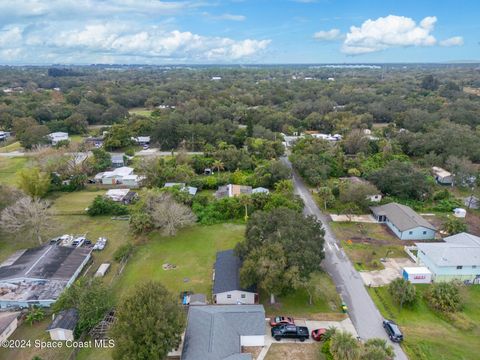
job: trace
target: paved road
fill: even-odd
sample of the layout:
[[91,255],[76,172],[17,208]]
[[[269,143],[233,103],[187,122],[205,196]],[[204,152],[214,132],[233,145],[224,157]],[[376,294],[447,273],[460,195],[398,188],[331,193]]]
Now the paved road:
[[[363,282],[359,274],[354,268],[348,257],[339,246],[338,242],[330,228],[326,216],[319,209],[314,200],[310,192],[298,175],[294,174],[293,180],[295,190],[304,202],[305,206],[304,213],[310,215],[314,215],[321,221],[325,230],[325,259],[322,264],[332,278],[342,298],[346,303],[349,309],[349,314],[361,339],[378,338],[384,338],[393,345],[396,355],[395,360],[407,360],[407,357],[399,345],[390,342],[382,326],[382,322],[383,318],[364,286]],[[287,158],[283,158],[283,161],[290,166],[291,165]]]

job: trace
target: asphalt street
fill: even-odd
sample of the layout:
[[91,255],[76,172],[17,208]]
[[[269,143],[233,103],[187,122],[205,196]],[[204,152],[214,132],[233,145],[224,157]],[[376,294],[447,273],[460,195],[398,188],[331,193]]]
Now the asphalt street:
[[[347,256],[342,249],[330,228],[326,217],[319,209],[310,192],[298,175],[294,173],[293,179],[295,191],[302,199],[305,205],[304,213],[307,215],[314,215],[323,225],[325,232],[325,258],[322,264],[325,269],[330,275],[336,285],[337,289],[343,300],[347,304],[349,314],[360,338],[364,339],[375,338],[385,338],[394,348],[396,356],[395,360],[406,360],[408,358],[399,345],[389,340],[382,325],[383,318],[367,291],[359,274],[355,269]],[[283,161],[290,166],[292,166],[287,158],[283,158]]]

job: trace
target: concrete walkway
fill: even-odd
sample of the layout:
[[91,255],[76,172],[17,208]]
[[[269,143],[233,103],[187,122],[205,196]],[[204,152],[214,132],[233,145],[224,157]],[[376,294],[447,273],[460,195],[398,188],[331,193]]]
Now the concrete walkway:
[[389,258],[382,262],[385,268],[381,270],[367,271],[361,271],[360,275],[364,283],[368,286],[377,287],[387,285],[395,279],[401,277],[402,273],[403,267],[414,267],[419,266],[410,259],[408,258]]
[[352,222],[373,223],[377,223],[377,220],[371,215],[355,215],[335,214],[330,214],[332,221],[337,222]]

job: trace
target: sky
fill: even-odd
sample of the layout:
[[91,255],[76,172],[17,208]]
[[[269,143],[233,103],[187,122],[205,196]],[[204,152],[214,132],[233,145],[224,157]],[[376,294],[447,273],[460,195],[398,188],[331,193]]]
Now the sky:
[[164,1],[152,0],[0,0],[0,64],[99,64],[239,64],[326,63],[444,62],[480,60],[480,1],[474,0],[235,0]]

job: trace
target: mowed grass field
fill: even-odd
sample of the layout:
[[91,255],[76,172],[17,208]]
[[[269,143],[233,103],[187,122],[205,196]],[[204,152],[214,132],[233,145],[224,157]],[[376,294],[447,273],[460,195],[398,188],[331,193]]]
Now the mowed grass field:
[[[245,225],[226,223],[208,226],[194,226],[179,231],[177,235],[172,237],[165,237],[156,232],[149,236],[147,243],[138,247],[136,252],[130,260],[121,277],[115,284],[115,295],[121,296],[131,291],[135,285],[143,281],[150,280],[159,281],[175,294],[185,290],[192,291],[196,293],[203,293],[210,297],[212,285],[212,271],[217,251],[231,249],[244,238]],[[162,265],[166,263],[175,265],[176,269],[168,270],[163,270]]]
[[[413,309],[405,308],[400,311],[385,287],[374,289],[369,289],[372,298],[384,317],[393,318],[399,325],[405,336],[405,340],[402,346],[407,353],[410,359],[421,360],[472,360],[480,358],[480,286],[472,286],[463,289],[464,307],[460,315],[463,319],[451,321],[431,310],[420,295],[418,304]],[[423,285],[416,285],[417,291],[421,293],[427,288]]]
[[386,257],[397,258],[407,256],[403,249],[404,244],[387,230],[386,226],[378,224],[366,223],[342,222],[331,222],[330,227],[337,237],[341,242],[342,246],[352,262],[356,270],[377,270],[385,268],[379,259]]
[[0,157],[0,183],[6,185],[15,186],[16,184],[18,171],[25,167],[28,163],[29,159],[25,157],[16,157],[10,158],[4,157]]

